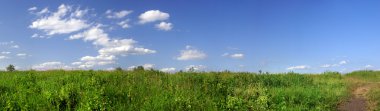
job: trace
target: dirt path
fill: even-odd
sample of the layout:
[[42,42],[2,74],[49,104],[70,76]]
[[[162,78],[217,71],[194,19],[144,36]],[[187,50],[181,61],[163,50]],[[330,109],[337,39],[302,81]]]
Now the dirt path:
[[339,111],[365,111],[373,109],[372,107],[373,107],[372,105],[368,105],[368,102],[366,98],[366,94],[377,84],[379,84],[380,83],[376,83],[366,82],[368,83],[364,83],[358,87],[354,90],[352,92],[352,97],[347,101],[340,105],[338,108]]
[[338,109],[341,111],[366,111],[367,109],[367,101],[365,96],[368,92],[370,89],[370,85],[366,84],[367,85],[360,86],[357,88],[352,92],[352,96],[349,100],[345,102],[341,105],[340,105]]

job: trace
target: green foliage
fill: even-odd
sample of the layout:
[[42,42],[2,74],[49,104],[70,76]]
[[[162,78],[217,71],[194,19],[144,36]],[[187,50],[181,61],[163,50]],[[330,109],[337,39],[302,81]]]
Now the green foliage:
[[378,111],[380,111],[380,107],[379,103],[380,97],[380,86],[376,86],[376,87],[369,91],[368,96],[368,97],[370,101],[371,102],[376,103],[378,104],[374,104],[378,106],[373,110]]
[[122,71],[124,70],[120,67],[118,67],[114,69],[116,70],[114,71]]
[[130,71],[65,71],[61,70],[53,71],[28,71],[0,72],[0,108],[4,110],[215,110],[251,110],[255,111],[276,110],[334,110],[341,99],[347,95],[346,87],[340,75],[327,74],[317,75],[306,75],[292,73],[286,74],[263,74],[223,72],[179,72],[175,74],[169,74],[153,70],[140,70]]
[[352,77],[367,81],[372,82],[379,82],[380,80],[380,71],[364,70],[360,71],[358,71],[352,72],[346,75],[349,77]]
[[10,65],[6,67],[6,70],[10,72],[15,71],[15,66],[11,64]]
[[135,71],[144,71],[144,67],[142,66],[138,66],[133,69]]

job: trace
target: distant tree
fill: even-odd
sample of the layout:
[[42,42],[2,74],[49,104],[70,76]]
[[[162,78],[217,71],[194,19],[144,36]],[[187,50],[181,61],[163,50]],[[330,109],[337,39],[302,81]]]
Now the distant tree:
[[195,72],[195,68],[193,67],[191,67],[191,69],[190,67],[188,71],[191,72]]
[[116,71],[120,71],[124,70],[120,67],[115,68]]
[[262,74],[262,70],[259,70],[259,74]]
[[144,67],[142,66],[137,66],[137,67],[133,69],[136,71],[143,71],[144,69]]
[[10,65],[6,67],[6,70],[10,72],[15,71],[15,66],[11,64]]

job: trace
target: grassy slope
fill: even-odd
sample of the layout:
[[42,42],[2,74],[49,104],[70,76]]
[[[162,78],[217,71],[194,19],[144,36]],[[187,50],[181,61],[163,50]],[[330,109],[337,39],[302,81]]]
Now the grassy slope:
[[369,100],[370,108],[377,111],[380,111],[380,105],[378,105],[380,102],[380,71],[356,71],[351,73],[350,73],[346,75],[348,79],[349,78],[353,78],[359,80],[355,85],[366,84],[370,84],[371,88],[367,95],[367,97]]
[[296,74],[278,74],[262,75],[247,73],[214,72],[206,73],[186,73],[168,74],[155,71],[130,71],[126,72],[116,71],[112,72],[102,71],[46,71],[42,72],[28,71],[21,72],[0,72],[0,108],[7,110],[137,110],[231,110],[325,110],[335,110],[337,105],[343,98],[348,96],[347,85],[340,74],[330,73],[318,75]]

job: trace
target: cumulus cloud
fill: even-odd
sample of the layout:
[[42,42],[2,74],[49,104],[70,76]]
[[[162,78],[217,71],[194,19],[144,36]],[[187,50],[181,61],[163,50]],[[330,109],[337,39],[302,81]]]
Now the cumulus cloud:
[[132,13],[134,11],[128,10],[122,10],[118,12],[112,12],[112,10],[107,10],[107,12],[106,10],[107,18],[114,19],[118,19],[123,18],[128,15]]
[[[109,36],[107,32],[102,29],[103,25],[100,23],[94,23],[88,24],[87,21],[82,17],[88,13],[87,9],[83,10],[79,8],[75,8],[63,4],[58,7],[58,10],[55,12],[51,12],[48,10],[42,14],[37,14],[38,19],[32,22],[32,23],[29,27],[33,29],[41,30],[46,33],[47,36],[50,36],[58,34],[72,34],[67,40],[77,40],[77,39],[92,43],[94,45],[98,48],[98,55],[92,56],[84,56],[77,61],[71,64],[79,68],[92,68],[95,66],[114,64],[119,56],[138,55],[151,54],[157,52],[154,50],[148,49],[137,45],[137,41],[130,39],[116,39]],[[123,10],[119,12],[113,12],[110,10],[106,12],[108,18],[116,18],[114,19],[122,18],[126,16],[132,12],[132,11]],[[128,19],[119,23],[123,28],[129,28]],[[35,34],[31,38],[44,38],[46,37]]]
[[61,62],[53,61],[51,62],[47,62],[35,65],[32,66],[32,69],[37,70],[52,70],[59,69],[70,70],[73,68],[69,66],[68,66]]
[[4,56],[0,56],[0,60],[7,59],[10,57]]
[[208,56],[205,53],[192,47],[193,46],[186,46],[186,49],[185,50],[181,50],[180,56],[177,57],[177,60],[198,60],[206,58]]
[[40,11],[35,14],[40,15],[45,14],[49,12],[49,9],[47,8],[45,8]]
[[77,67],[82,68],[91,68],[98,65],[106,65],[115,63],[116,57],[117,56],[138,55],[151,54],[157,52],[154,50],[148,49],[141,47],[136,46],[137,42],[132,39],[111,39],[107,33],[102,29],[99,26],[95,26],[83,32],[78,34],[73,35],[69,37],[70,40],[81,39],[87,42],[88,41],[92,42],[92,44],[102,47],[98,50],[99,55],[94,57],[92,56],[88,56],[82,57],[80,61],[82,64]]
[[74,65],[78,67],[79,68],[85,69],[88,68],[93,68],[94,66],[101,65],[99,66],[103,65],[114,64],[116,59],[116,57],[112,55],[100,55],[96,56],[85,56],[80,59],[80,62],[75,62],[71,64]]
[[187,71],[205,71],[207,67],[203,65],[188,65],[190,66],[186,66],[185,69]]
[[368,69],[369,68],[373,68],[375,66],[369,65],[367,65],[364,67]]
[[81,19],[81,16],[70,16],[73,15],[78,15],[78,13],[83,12],[85,12],[81,10],[73,11],[71,6],[68,6],[63,4],[59,6],[57,11],[52,13],[48,13],[50,12],[46,8],[40,11],[39,14],[43,14],[45,13],[48,15],[44,16],[38,16],[41,17],[31,23],[32,24],[28,27],[30,28],[44,31],[47,35],[64,34],[68,34],[74,32],[79,31],[88,27],[89,27],[85,20]]
[[164,68],[160,69],[160,71],[170,73],[172,73],[176,71],[176,68],[170,67],[172,68]]
[[349,63],[348,62],[344,60],[342,61],[340,61],[339,64],[342,65]]
[[243,59],[244,58],[244,54],[240,53],[231,54],[227,53],[222,54],[223,57],[229,57],[235,59]]
[[343,60],[338,63],[334,64],[326,64],[319,66],[323,68],[337,67],[347,64],[349,62],[347,60]]
[[37,10],[37,7],[32,7],[27,10],[29,11],[33,11]]
[[[153,69],[155,65],[153,64],[142,64],[144,65],[139,65],[141,66],[145,69],[148,70]],[[132,70],[138,67],[139,66],[131,66],[126,69],[128,70]]]
[[167,31],[169,31],[173,28],[172,23],[162,22],[160,23],[155,25],[156,28],[160,30]]
[[9,41],[5,42],[0,42],[0,45],[11,45],[15,43],[14,41]]
[[42,35],[36,34],[36,33],[32,35],[31,38],[49,38],[49,37]]
[[221,56],[225,57],[229,55],[229,53],[223,53]]
[[326,68],[332,67],[333,66],[329,64],[325,64],[319,67]]
[[143,24],[151,22],[160,21],[166,20],[169,19],[170,15],[168,13],[162,12],[159,10],[150,10],[148,11],[147,11],[141,14],[139,17],[140,20],[139,23]]
[[18,46],[14,41],[10,41],[8,42],[0,42],[0,45],[3,46],[4,46],[17,49],[18,48],[20,48],[19,44]]
[[300,65],[298,66],[292,66],[287,68],[287,70],[298,70],[309,69],[310,67],[311,66],[304,65]]
[[103,31],[99,26],[96,26],[82,33],[80,33],[69,37],[71,38],[68,38],[72,40],[77,39],[82,39],[85,41],[92,41],[94,45],[99,45],[103,47],[98,51],[100,55],[120,55],[124,56],[129,55],[136,55],[147,54],[156,53],[156,51],[140,47],[137,47],[136,44],[137,42],[132,39],[111,39],[108,35],[108,34]]
[[236,54],[229,55],[231,56],[229,57],[236,59],[240,59],[244,58],[244,54],[238,53]]
[[25,57],[29,55],[25,53],[19,53],[15,55],[19,57]]
[[0,53],[2,54],[10,54],[11,52],[4,51],[2,52]]
[[12,45],[11,48],[20,48],[20,46],[18,45]]
[[126,20],[119,22],[118,25],[125,29],[130,28],[130,25],[127,23],[131,20],[127,19]]
[[74,62],[70,64],[74,65],[81,65],[83,63],[81,62]]

